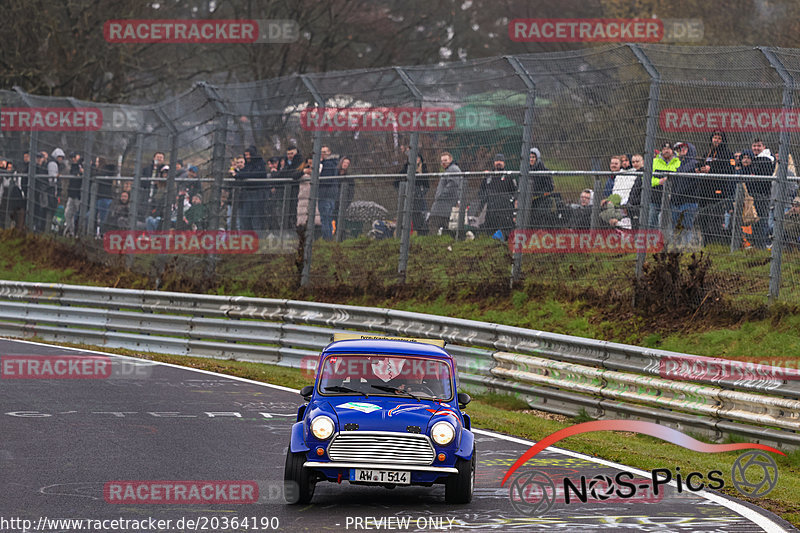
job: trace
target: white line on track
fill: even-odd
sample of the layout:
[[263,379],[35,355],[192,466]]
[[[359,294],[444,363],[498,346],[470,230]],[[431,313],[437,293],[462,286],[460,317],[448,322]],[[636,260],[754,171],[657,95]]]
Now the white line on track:
[[[286,387],[252,380],[248,379],[185,366],[93,350],[67,347],[57,345],[10,338],[0,338],[4,340],[42,346],[55,347],[87,353],[91,353],[123,358],[138,361],[147,361],[155,364],[221,377],[255,385],[267,387],[287,392],[299,393],[298,390]],[[785,533],[788,531],[768,517],[749,507],[728,499],[720,495],[701,490],[693,493],[730,510],[762,528],[766,533]],[[572,451],[552,446],[545,449],[553,452],[589,461],[606,466],[630,472],[649,479],[652,477],[650,472],[590,456]],[[529,446],[533,446],[536,442],[479,429],[471,429],[474,433]],[[676,481],[670,481],[668,485],[676,487]]]

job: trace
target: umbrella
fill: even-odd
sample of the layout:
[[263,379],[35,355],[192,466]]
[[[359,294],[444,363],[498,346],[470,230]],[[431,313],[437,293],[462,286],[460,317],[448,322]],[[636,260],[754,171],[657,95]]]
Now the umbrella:
[[386,219],[388,214],[388,210],[376,202],[370,201],[353,201],[347,208],[345,215],[345,219],[353,221],[370,222],[377,219]]

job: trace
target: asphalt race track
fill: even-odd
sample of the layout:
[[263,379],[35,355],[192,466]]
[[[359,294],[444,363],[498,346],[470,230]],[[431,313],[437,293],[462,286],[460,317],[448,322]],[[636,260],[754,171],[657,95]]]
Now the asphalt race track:
[[[329,483],[318,484],[312,505],[292,508],[283,503],[282,486],[285,452],[296,410],[302,399],[289,389],[204,372],[111,355],[116,370],[106,379],[0,379],[0,532],[22,531],[21,520],[31,520],[33,531],[63,532],[80,530],[78,525],[52,524],[52,519],[131,520],[171,520],[169,527],[145,531],[475,531],[600,530],[736,532],[753,531],[797,531],[774,515],[714,493],[677,492],[675,487],[663,486],[657,498],[650,490],[628,499],[613,497],[603,501],[589,497],[587,503],[556,501],[553,507],[539,517],[516,509],[509,499],[509,485],[499,486],[507,469],[533,442],[477,431],[478,467],[475,495],[472,504],[459,506],[445,505],[443,486],[388,489]],[[221,503],[108,503],[103,491],[108,482],[131,480],[205,480],[250,481],[258,483],[258,503],[241,504]],[[533,469],[558,479],[619,473],[619,469],[576,454],[548,449],[520,470],[528,480]],[[0,339],[0,355],[98,355],[64,348]],[[127,531],[121,528],[95,529],[81,521],[84,531]],[[233,518],[247,521],[248,527],[229,527]]]

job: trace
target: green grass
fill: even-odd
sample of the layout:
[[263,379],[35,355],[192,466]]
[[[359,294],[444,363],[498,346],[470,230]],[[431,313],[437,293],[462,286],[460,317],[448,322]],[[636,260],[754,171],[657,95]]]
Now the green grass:
[[[739,453],[710,454],[696,453],[652,437],[630,433],[608,432],[594,432],[568,438],[558,443],[558,447],[613,461],[644,470],[680,467],[682,472],[722,470],[726,483],[730,483],[730,471]],[[587,414],[568,420],[556,420],[535,415],[526,404],[517,398],[496,394],[476,395],[467,408],[475,427],[530,439],[535,441],[566,427],[591,420]],[[211,371],[299,389],[305,385],[313,383],[313,379],[303,374],[300,370],[263,364],[138,352],[129,350],[60,343],[64,345],[121,354]],[[739,499],[743,499],[775,513],[796,526],[800,526],[800,513],[797,506],[797,496],[800,492],[800,449],[783,456],[774,457],[778,465],[779,481],[775,489],[762,499],[746,499],[732,487],[725,487],[722,492]],[[297,397],[298,404],[303,400]]]
[[[614,308],[620,304],[606,303],[603,298],[583,292],[581,287],[593,285],[581,277],[567,285],[547,285],[542,282],[568,276],[571,264],[574,271],[590,268],[592,261],[609,270],[615,263],[604,263],[600,257],[578,258],[583,262],[559,264],[540,261],[541,272],[513,290],[508,288],[509,257],[503,244],[482,239],[471,242],[456,242],[450,239],[413,239],[407,288],[397,292],[393,265],[399,246],[395,240],[352,239],[339,245],[316,243],[312,287],[306,291],[293,288],[297,272],[292,255],[254,256],[221,259],[211,280],[203,275],[204,260],[181,258],[136,257],[133,272],[124,269],[124,258],[97,265],[81,257],[65,257],[59,240],[25,237],[9,232],[0,232],[0,279],[140,288],[155,288],[153,275],[160,261],[167,265],[160,277],[160,289],[216,294],[303,299],[336,303],[383,307],[490,322],[688,353],[753,361],[786,361],[786,365],[800,364],[800,310],[785,303],[765,312],[763,302],[754,304],[755,311],[728,318],[714,316],[693,320],[688,317],[647,317]],[[728,262],[717,259],[714,263],[715,272],[751,268],[745,274],[764,269],[765,251],[756,251],[748,257],[733,256]],[[475,259],[476,247],[482,256],[480,269],[465,268]],[[366,279],[359,277],[364,271],[373,273]],[[740,304],[747,296],[732,296]]]

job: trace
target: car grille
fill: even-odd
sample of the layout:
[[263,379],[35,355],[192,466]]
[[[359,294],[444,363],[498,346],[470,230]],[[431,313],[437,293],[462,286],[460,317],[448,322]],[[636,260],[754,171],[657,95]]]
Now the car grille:
[[433,463],[435,452],[429,438],[425,435],[384,432],[350,432],[336,434],[329,447],[329,457],[335,462],[356,462],[413,465],[429,465]]

